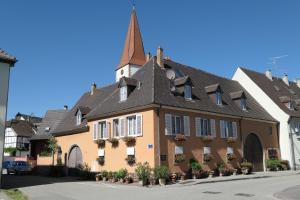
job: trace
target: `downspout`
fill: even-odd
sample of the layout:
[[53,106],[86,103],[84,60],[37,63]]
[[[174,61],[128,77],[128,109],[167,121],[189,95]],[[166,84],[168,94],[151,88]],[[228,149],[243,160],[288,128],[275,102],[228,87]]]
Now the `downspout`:
[[296,164],[295,155],[294,146],[293,135],[292,130],[291,123],[293,119],[293,117],[289,117],[288,124],[289,136],[291,145],[292,161],[292,170],[296,170]]
[[161,166],[160,150],[160,112],[161,106],[160,104],[158,109],[157,107],[156,118],[157,116],[157,146],[158,152],[157,150],[158,156],[158,166]]

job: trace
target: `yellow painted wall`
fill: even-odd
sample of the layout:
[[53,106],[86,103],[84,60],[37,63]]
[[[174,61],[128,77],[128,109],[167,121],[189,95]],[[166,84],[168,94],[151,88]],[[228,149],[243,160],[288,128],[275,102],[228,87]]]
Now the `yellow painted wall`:
[[[105,163],[103,166],[99,165],[96,159],[98,155],[98,145],[94,143],[93,138],[93,124],[95,121],[88,122],[89,132],[57,137],[58,144],[61,146],[62,152],[62,160],[64,163],[64,157],[65,153],[69,154],[70,148],[74,145],[79,146],[82,152],[83,156],[83,162],[87,163],[91,167],[92,171],[109,170],[113,171],[118,170],[121,168],[127,168],[129,172],[134,172],[135,165],[131,166],[127,164],[126,157],[127,157],[126,150],[127,146],[123,140],[119,138],[119,145],[113,148],[110,142],[106,141],[105,147],[100,147],[105,150]],[[133,113],[129,113],[123,116],[135,114],[142,114],[143,122],[143,136],[136,137],[135,152],[136,162],[149,162],[150,166],[154,167],[155,163],[154,154],[155,145],[154,144],[154,127],[155,129],[154,120],[155,114],[153,110],[142,110],[142,111]],[[120,116],[112,116],[111,118],[103,119],[97,121],[101,121],[106,120],[112,124],[113,119]],[[148,150],[148,144],[152,144],[153,148]],[[112,135],[112,125],[110,127],[110,132]]]

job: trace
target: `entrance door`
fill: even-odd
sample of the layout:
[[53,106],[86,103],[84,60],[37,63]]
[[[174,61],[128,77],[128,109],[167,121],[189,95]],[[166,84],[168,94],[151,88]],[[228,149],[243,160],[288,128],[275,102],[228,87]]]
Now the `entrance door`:
[[82,165],[83,162],[82,153],[79,147],[78,146],[74,146],[70,151],[68,161],[68,167],[71,168],[77,168]]
[[253,163],[253,171],[262,171],[264,170],[263,165],[263,149],[260,141],[256,134],[255,134],[252,133],[247,136],[244,146],[244,158],[249,162]]

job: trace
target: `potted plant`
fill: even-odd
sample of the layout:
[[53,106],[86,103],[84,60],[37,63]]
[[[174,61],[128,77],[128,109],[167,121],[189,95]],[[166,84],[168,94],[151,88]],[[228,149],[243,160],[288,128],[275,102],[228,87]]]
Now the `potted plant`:
[[242,174],[243,173],[245,175],[250,174],[252,171],[253,167],[252,163],[245,161],[241,163]]
[[175,163],[179,164],[180,163],[184,162],[185,161],[185,157],[184,154],[175,154]]
[[266,161],[266,165],[268,170],[271,171],[278,171],[279,167],[281,167],[281,163],[280,160],[276,159],[270,159]]
[[119,182],[123,183],[125,179],[125,177],[126,177],[128,173],[127,169],[120,169],[118,172],[118,178]]
[[186,174],[185,173],[181,173],[180,176],[180,180],[183,181],[185,180]]
[[96,141],[95,139],[95,143],[99,146],[97,147],[104,147],[105,145],[105,140],[103,139],[98,139]]
[[101,178],[101,174],[99,173],[95,175],[96,182],[99,182]]
[[129,175],[128,174],[125,178],[125,183],[129,184],[133,182],[133,178]]
[[237,175],[238,171],[238,169],[233,169],[233,175]]
[[104,171],[101,171],[101,175],[102,179],[103,182],[107,181],[108,176],[108,172],[106,170],[102,170]]
[[154,174],[154,170],[152,170],[150,176],[149,177],[149,181],[150,185],[156,185],[157,179],[156,179]]
[[136,161],[135,160],[135,156],[133,155],[128,155],[126,159],[126,160],[129,165],[133,165]]
[[290,168],[289,161],[287,160],[282,160],[280,161],[281,165],[281,168],[284,170],[290,170]]
[[177,179],[177,173],[172,173],[171,176],[171,181],[172,183],[176,183]]
[[107,177],[110,182],[112,182],[113,176],[113,172],[111,171],[109,171]]
[[125,142],[127,146],[131,146],[135,145],[136,142],[136,138],[131,136],[127,136],[123,138],[124,143]]
[[97,157],[96,161],[97,159],[97,161],[100,165],[104,165],[105,160],[104,156],[100,156],[98,157]]
[[155,177],[159,180],[159,184],[162,185],[166,185],[166,180],[169,176],[169,171],[167,166],[158,166],[160,167],[156,167],[154,170],[154,173]]
[[185,135],[183,134],[176,134],[174,138],[176,141],[185,141],[186,139]]
[[219,175],[222,176],[224,176],[226,172],[226,168],[224,163],[219,163],[218,166]]
[[236,142],[237,138],[233,137],[228,137],[227,140],[228,143],[232,143]]
[[209,172],[209,177],[212,178],[214,176],[215,172],[216,171],[212,170],[210,171]]
[[227,154],[227,160],[229,161],[231,161],[237,158],[236,157],[234,154],[229,154],[231,153]]
[[205,136],[202,136],[201,138],[203,142],[208,142],[212,141],[214,137],[209,135]]
[[199,172],[202,168],[202,166],[196,161],[192,162],[191,162],[190,166],[191,168],[193,179],[196,179],[199,174]]
[[118,174],[119,176],[118,172],[113,172],[112,175],[112,182],[114,183],[118,181]]
[[135,170],[137,176],[139,180],[141,185],[143,186],[147,185],[148,181],[150,176],[151,170],[150,166],[148,162],[144,162],[143,164],[141,163],[137,163],[137,166]]
[[208,162],[212,160],[212,155],[210,154],[204,154],[203,156],[203,160],[204,162]]
[[114,147],[118,146],[119,142],[120,141],[116,138],[110,138],[108,141],[111,143],[113,147]]
[[200,170],[198,176],[200,179],[206,178],[209,177],[209,171],[204,170]]

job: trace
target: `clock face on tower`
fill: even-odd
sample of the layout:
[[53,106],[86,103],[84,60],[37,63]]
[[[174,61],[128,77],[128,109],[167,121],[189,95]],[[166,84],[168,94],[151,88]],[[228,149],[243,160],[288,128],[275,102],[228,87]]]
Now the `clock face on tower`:
[[122,68],[121,73],[122,76],[124,74],[124,70]]

